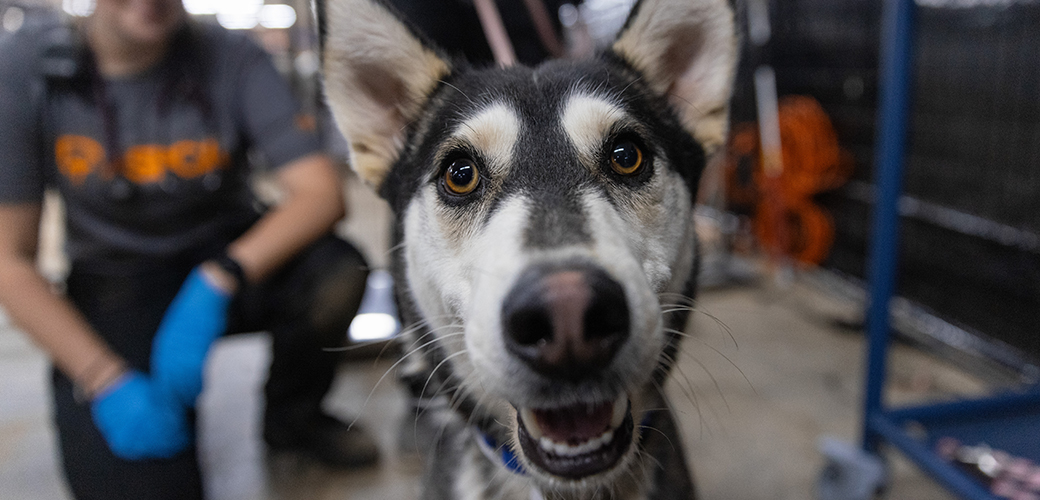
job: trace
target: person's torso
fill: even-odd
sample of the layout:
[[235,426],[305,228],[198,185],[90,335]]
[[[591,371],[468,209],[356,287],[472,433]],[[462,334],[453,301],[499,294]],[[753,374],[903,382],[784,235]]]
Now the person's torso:
[[60,191],[67,207],[68,249],[73,261],[119,262],[124,260],[177,258],[235,235],[257,217],[248,183],[247,143],[238,122],[234,92],[235,76],[208,35],[197,54],[204,71],[192,93],[183,81],[173,87],[161,67],[124,79],[106,79],[89,92],[51,84],[46,110],[44,144],[52,147],[45,152],[48,182]]

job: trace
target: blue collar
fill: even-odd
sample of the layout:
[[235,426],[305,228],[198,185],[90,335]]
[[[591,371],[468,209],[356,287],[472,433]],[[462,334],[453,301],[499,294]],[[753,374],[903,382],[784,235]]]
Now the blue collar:
[[478,428],[474,428],[476,434],[478,446],[485,455],[493,461],[499,461],[509,470],[514,473],[526,477],[527,473],[523,467],[518,458],[508,444],[499,445],[497,441],[492,437]]

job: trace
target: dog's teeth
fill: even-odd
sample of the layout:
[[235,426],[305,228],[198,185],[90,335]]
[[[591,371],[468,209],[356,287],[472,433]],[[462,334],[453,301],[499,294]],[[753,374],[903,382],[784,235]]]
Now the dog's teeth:
[[618,428],[623,422],[628,412],[628,399],[626,395],[622,394],[613,404],[613,411],[611,423],[611,428],[614,429]]
[[541,449],[556,456],[569,457],[578,456],[594,452],[612,442],[614,438],[614,431],[621,426],[628,414],[628,399],[626,395],[622,395],[613,404],[610,428],[600,435],[577,445],[571,445],[565,442],[557,442],[544,435],[534,411],[530,409],[518,409],[518,417],[523,423],[528,433]]
[[553,441],[546,437],[542,437],[538,442],[542,449],[555,455],[568,457],[586,454],[596,451],[612,441],[614,437],[613,431],[608,431],[598,437],[590,440],[577,446],[572,446],[565,443],[558,443]]
[[544,439],[542,431],[538,423],[533,410],[529,409],[523,409],[519,411],[519,416],[523,421],[528,432],[534,440],[539,441]]
[[554,445],[555,443],[546,437],[541,437],[538,441],[539,445],[543,450],[552,452],[554,449]]

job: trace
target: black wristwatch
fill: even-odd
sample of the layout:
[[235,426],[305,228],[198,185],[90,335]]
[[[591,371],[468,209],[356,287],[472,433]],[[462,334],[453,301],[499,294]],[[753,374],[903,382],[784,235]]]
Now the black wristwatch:
[[210,260],[215,264],[230,275],[235,279],[238,287],[240,289],[246,285],[246,276],[243,267],[233,258],[225,252]]

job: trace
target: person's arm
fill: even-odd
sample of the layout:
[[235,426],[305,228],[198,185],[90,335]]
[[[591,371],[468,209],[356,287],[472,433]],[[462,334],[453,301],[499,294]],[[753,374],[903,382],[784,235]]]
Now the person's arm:
[[305,119],[298,102],[282,76],[275,69],[268,55],[248,39],[239,38],[232,50],[238,62],[234,101],[239,107],[240,125],[242,131],[274,170],[275,180],[283,192],[282,202],[262,218],[258,223],[229,246],[228,253],[242,265],[248,281],[260,281],[277,269],[300,250],[331,230],[337,221],[345,215],[343,182],[331,159],[324,154],[313,119]]
[[122,370],[123,361],[113,353],[90,327],[69,301],[54,292],[35,266],[44,185],[42,156],[38,146],[42,138],[39,110],[46,95],[43,77],[38,71],[37,59],[42,47],[46,27],[22,30],[10,36],[0,37],[0,167],[0,303],[16,323],[42,348],[49,354],[59,368],[83,390],[94,394]]
[[[345,212],[341,181],[330,159],[326,155],[312,154],[293,161],[278,170],[276,179],[284,192],[284,200],[226,248],[226,255],[239,265],[246,281],[256,283],[269,276],[303,248],[330,231]],[[172,392],[181,404],[193,408],[203,388],[203,369],[212,343],[225,332],[228,312],[233,296],[244,283],[239,283],[236,276],[213,260],[200,264],[188,277],[164,315],[153,342],[152,373],[158,385]]]
[[302,249],[333,229],[334,225],[345,216],[345,208],[342,181],[331,159],[323,154],[312,154],[293,161],[275,172],[277,184],[285,192],[282,202],[268,212],[251,228],[228,246],[228,254],[242,266],[248,282],[260,282],[294,256]]
[[279,269],[302,249],[329,232],[345,212],[342,182],[331,159],[322,153],[315,130],[299,119],[299,108],[283,79],[276,71],[265,53],[246,38],[232,37],[223,54],[232,54],[238,83],[225,103],[236,107],[242,131],[271,165],[276,166],[275,180],[283,192],[282,201],[267,212],[250,228],[224,250],[229,261],[220,256],[197,267],[187,278],[165,314],[153,342],[152,371],[158,384],[171,390],[183,405],[194,406],[203,387],[203,367],[211,345],[226,329],[227,313],[235,293],[244,283],[237,282],[237,270],[248,283],[259,283]]
[[170,395],[154,385],[148,377],[128,368],[124,360],[110,348],[92,328],[69,300],[53,292],[50,285],[38,271],[35,264],[41,208],[39,203],[0,204],[0,303],[10,316],[74,383],[91,403],[91,414],[114,454],[128,460],[171,457],[189,448],[192,433],[183,409]]
[[22,29],[16,36],[0,37],[0,160],[0,251],[0,304],[17,325],[48,355],[56,366],[73,381],[84,401],[89,400],[92,418],[114,454],[128,460],[171,457],[190,447],[192,433],[184,408],[168,393],[143,374],[129,368],[124,360],[114,352],[68,299],[54,292],[45,278],[36,269],[36,259],[44,183],[39,112],[46,94],[43,87],[33,87],[43,76],[34,73],[39,37]]
[[155,387],[147,377],[128,368],[124,360],[109,347],[68,300],[52,291],[50,285],[38,271],[35,264],[41,208],[39,203],[0,204],[0,302],[10,316],[90,400],[93,418],[114,453],[125,459],[166,458],[181,452],[190,445],[191,433],[184,411],[173,399]]
[[75,384],[89,396],[101,393],[127,370],[122,358],[110,349],[68,300],[52,291],[50,284],[38,271],[35,265],[41,209],[38,203],[0,204],[0,302],[10,316]]

